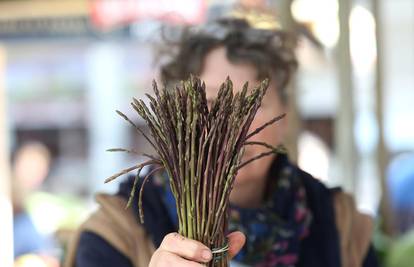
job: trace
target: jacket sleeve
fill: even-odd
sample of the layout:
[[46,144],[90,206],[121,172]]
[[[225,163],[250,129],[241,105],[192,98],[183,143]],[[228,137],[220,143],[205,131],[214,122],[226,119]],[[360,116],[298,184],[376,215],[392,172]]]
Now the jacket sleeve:
[[379,264],[376,256],[372,245],[371,244],[366,255],[363,263],[363,267],[377,267],[381,266]]
[[81,233],[79,244],[76,254],[76,267],[133,267],[133,266],[129,259],[122,254],[118,251],[102,238],[94,233],[85,231]]

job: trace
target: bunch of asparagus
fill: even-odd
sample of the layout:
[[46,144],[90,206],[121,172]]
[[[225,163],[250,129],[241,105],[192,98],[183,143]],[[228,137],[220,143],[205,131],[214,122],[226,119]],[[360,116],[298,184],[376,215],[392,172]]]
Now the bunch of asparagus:
[[[137,125],[120,111],[116,112],[133,126],[151,145],[155,150],[158,156],[146,155],[149,159],[143,163],[126,169],[108,178],[105,183],[127,173],[137,169],[137,174],[128,204],[133,200],[140,172],[144,166],[151,165],[155,166],[145,177],[142,183],[139,196],[140,218],[143,223],[142,198],[144,185],[154,173],[163,170],[167,173],[170,180],[171,189],[175,197],[179,223],[179,234],[197,240],[212,248],[223,248],[226,243],[225,235],[227,228],[227,211],[230,193],[238,170],[252,161],[279,151],[279,149],[261,142],[250,142],[249,139],[269,125],[281,119],[284,115],[276,117],[250,133],[249,128],[260,105],[268,86],[268,80],[263,81],[249,93],[247,82],[239,93],[233,94],[233,85],[229,78],[222,84],[217,97],[209,107],[207,102],[205,84],[198,78],[192,76],[187,80],[182,82],[178,87],[159,90],[154,80],[153,85],[154,96],[147,94],[149,106],[142,100],[133,99],[132,107],[145,122],[150,129],[151,137],[147,136]],[[247,145],[261,145],[267,147],[269,151],[242,162],[243,147]],[[209,266],[227,266],[226,257],[217,257]],[[127,149],[116,148],[108,151],[114,151],[135,152]]]

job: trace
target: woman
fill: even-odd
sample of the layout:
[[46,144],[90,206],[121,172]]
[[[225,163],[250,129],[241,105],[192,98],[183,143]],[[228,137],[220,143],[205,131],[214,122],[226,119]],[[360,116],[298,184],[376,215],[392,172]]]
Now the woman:
[[[375,258],[369,249],[371,222],[369,218],[356,212],[351,199],[339,191],[332,191],[291,163],[285,153],[259,159],[239,171],[230,198],[230,257],[234,257],[232,263],[247,266],[367,266],[377,266]],[[223,19],[186,32],[179,44],[177,53],[170,62],[161,68],[161,76],[165,83],[172,84],[188,77],[190,73],[198,75],[207,84],[207,99],[213,100],[221,83],[229,76],[234,84],[235,91],[239,91],[247,80],[252,86],[265,78],[270,78],[270,85],[259,111],[252,125],[253,130],[272,118],[285,112],[287,100],[286,87],[297,66],[294,51],[295,42],[286,32],[258,29],[239,19]],[[173,199],[165,178],[156,177],[145,189],[144,200],[145,224],[137,224],[137,205],[126,211],[122,209],[132,187],[132,178],[123,183],[117,196],[97,195],[101,207],[81,228],[68,254],[67,267],[120,266],[128,267],[195,266],[200,266],[213,258],[210,249],[198,242],[181,237],[176,233],[177,221]],[[282,120],[256,135],[254,141],[261,141],[276,146],[282,143],[286,134],[287,120]],[[262,146],[249,146],[244,153],[246,158],[262,153]]]

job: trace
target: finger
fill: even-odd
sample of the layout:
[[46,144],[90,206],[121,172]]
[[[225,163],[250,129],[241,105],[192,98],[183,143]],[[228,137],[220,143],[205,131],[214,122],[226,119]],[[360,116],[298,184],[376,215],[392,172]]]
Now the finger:
[[209,262],[212,258],[212,254],[209,248],[200,242],[190,239],[186,238],[182,236],[177,233],[170,233],[164,238],[160,246],[160,249],[176,254],[187,259],[199,262]]
[[152,259],[151,260],[149,267],[204,267],[206,266],[197,262],[188,260],[168,251],[162,250],[157,250],[154,254]]
[[240,231],[236,231],[236,232],[231,233],[227,236],[229,244],[229,252],[228,250],[229,259],[233,258],[241,249],[244,246],[246,239],[245,235],[241,232]]

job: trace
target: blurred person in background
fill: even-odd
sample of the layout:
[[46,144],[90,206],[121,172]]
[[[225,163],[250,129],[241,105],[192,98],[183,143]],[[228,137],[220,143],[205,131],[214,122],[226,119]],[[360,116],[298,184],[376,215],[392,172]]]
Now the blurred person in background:
[[414,194],[411,192],[414,187],[414,153],[404,153],[394,158],[388,168],[388,181],[387,181],[390,193],[391,203],[397,230],[401,234],[403,234],[414,228]]
[[44,262],[53,262],[53,265],[43,265],[46,266],[56,266],[57,261],[43,255],[43,259],[34,256],[34,254],[44,254],[52,248],[53,244],[52,240],[39,232],[34,223],[26,208],[26,200],[29,195],[40,187],[49,172],[51,159],[50,153],[47,147],[41,143],[35,142],[27,142],[19,147],[16,151],[14,156],[12,172],[13,225],[14,253],[16,261],[16,266],[29,266],[22,264],[29,259]]
[[[356,211],[352,198],[339,190],[331,190],[292,163],[286,154],[276,154],[253,162],[238,172],[230,199],[231,204],[230,213],[229,255],[232,259],[231,266],[257,266],[356,267],[360,266],[371,267],[378,265],[370,245],[373,219]],[[233,82],[235,91],[239,91],[247,80],[252,87],[265,78],[270,78],[270,85],[262,104],[252,124],[254,129],[287,110],[287,86],[298,66],[294,52],[296,40],[286,32],[272,28],[258,28],[242,19],[229,18],[216,20],[201,27],[196,27],[185,30],[170,61],[161,68],[161,79],[169,86],[183,79],[187,79],[190,73],[197,75],[206,82],[207,98],[211,102],[217,94],[220,85],[228,75]],[[130,177],[122,183],[116,196],[100,194],[96,197],[101,207],[79,229],[67,254],[65,267],[118,267],[199,266],[213,258],[210,249],[198,242],[177,235],[177,221],[175,203],[166,178],[162,176],[154,176],[146,186],[143,201],[145,220],[143,225],[138,222],[137,193],[130,210],[124,209],[132,188],[134,177]],[[282,144],[286,136],[287,123],[286,118],[261,132],[253,139],[275,146]],[[265,152],[261,146],[249,146],[245,151],[245,159]]]

